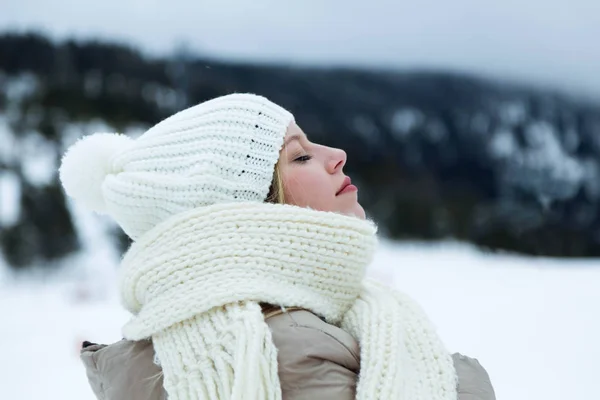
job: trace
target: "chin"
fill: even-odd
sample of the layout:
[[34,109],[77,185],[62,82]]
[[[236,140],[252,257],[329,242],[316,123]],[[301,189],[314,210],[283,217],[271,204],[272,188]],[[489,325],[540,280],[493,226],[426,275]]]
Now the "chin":
[[362,220],[365,220],[366,218],[366,216],[365,211],[361,208],[359,212],[358,210],[355,214],[356,217]]
[[344,214],[358,218],[365,221],[366,217],[365,212],[363,208],[358,203],[356,206],[348,210],[345,210]]

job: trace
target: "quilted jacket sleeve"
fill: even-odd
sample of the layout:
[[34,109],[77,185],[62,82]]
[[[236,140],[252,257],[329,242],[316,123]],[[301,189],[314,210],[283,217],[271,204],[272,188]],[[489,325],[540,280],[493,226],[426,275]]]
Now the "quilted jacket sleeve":
[[496,400],[495,393],[491,383],[490,378],[487,372],[481,365],[477,359],[471,358],[458,353],[452,355],[459,381],[458,386],[458,400]]

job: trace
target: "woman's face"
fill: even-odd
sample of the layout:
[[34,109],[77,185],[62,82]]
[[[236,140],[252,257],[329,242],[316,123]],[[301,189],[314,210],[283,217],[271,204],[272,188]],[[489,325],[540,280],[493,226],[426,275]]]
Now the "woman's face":
[[280,153],[279,166],[280,175],[283,182],[284,192],[286,203],[322,211],[327,211],[354,216],[364,219],[365,213],[362,207],[358,202],[357,189],[354,185],[348,185],[349,178],[342,172],[347,158],[346,153],[342,150],[311,143],[303,132],[293,121],[287,129],[284,145]]

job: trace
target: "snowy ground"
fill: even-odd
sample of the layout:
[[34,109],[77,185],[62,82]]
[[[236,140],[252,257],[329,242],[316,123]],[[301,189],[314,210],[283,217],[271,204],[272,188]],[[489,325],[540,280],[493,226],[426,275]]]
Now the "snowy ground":
[[[600,304],[600,260],[580,261],[562,261],[481,254],[467,246],[451,244],[435,246],[383,243],[374,263],[371,274],[407,292],[418,300],[430,315],[450,349],[478,358],[489,371],[499,400],[557,400],[600,399],[600,386],[595,384],[600,368],[600,323],[598,319]],[[94,398],[87,384],[85,373],[78,360],[78,343],[84,339],[100,342],[111,342],[119,339],[119,329],[128,317],[120,308],[113,292],[105,288],[105,283],[112,280],[113,272],[106,268],[104,273],[91,280],[89,273],[38,282],[16,281],[0,276],[0,352],[4,361],[0,367],[1,396],[6,399],[85,400]],[[92,265],[93,270],[102,266]]]

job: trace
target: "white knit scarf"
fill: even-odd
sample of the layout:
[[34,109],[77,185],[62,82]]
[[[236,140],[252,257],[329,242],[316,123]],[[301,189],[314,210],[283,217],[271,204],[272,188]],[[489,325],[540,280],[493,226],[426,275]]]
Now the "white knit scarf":
[[310,310],[353,335],[360,343],[362,363],[355,398],[363,400],[457,400],[456,375],[451,358],[421,309],[406,296],[364,278],[366,268],[372,258],[376,243],[375,224],[357,218],[292,206],[261,203],[232,203],[199,208],[174,216],[152,229],[133,245],[124,258],[121,271],[121,289],[123,304],[136,316],[122,329],[126,338],[136,340],[151,337],[164,374],[164,385],[170,400],[226,399],[263,400],[281,399],[276,350],[259,304],[264,302],[285,307],[302,307]]

